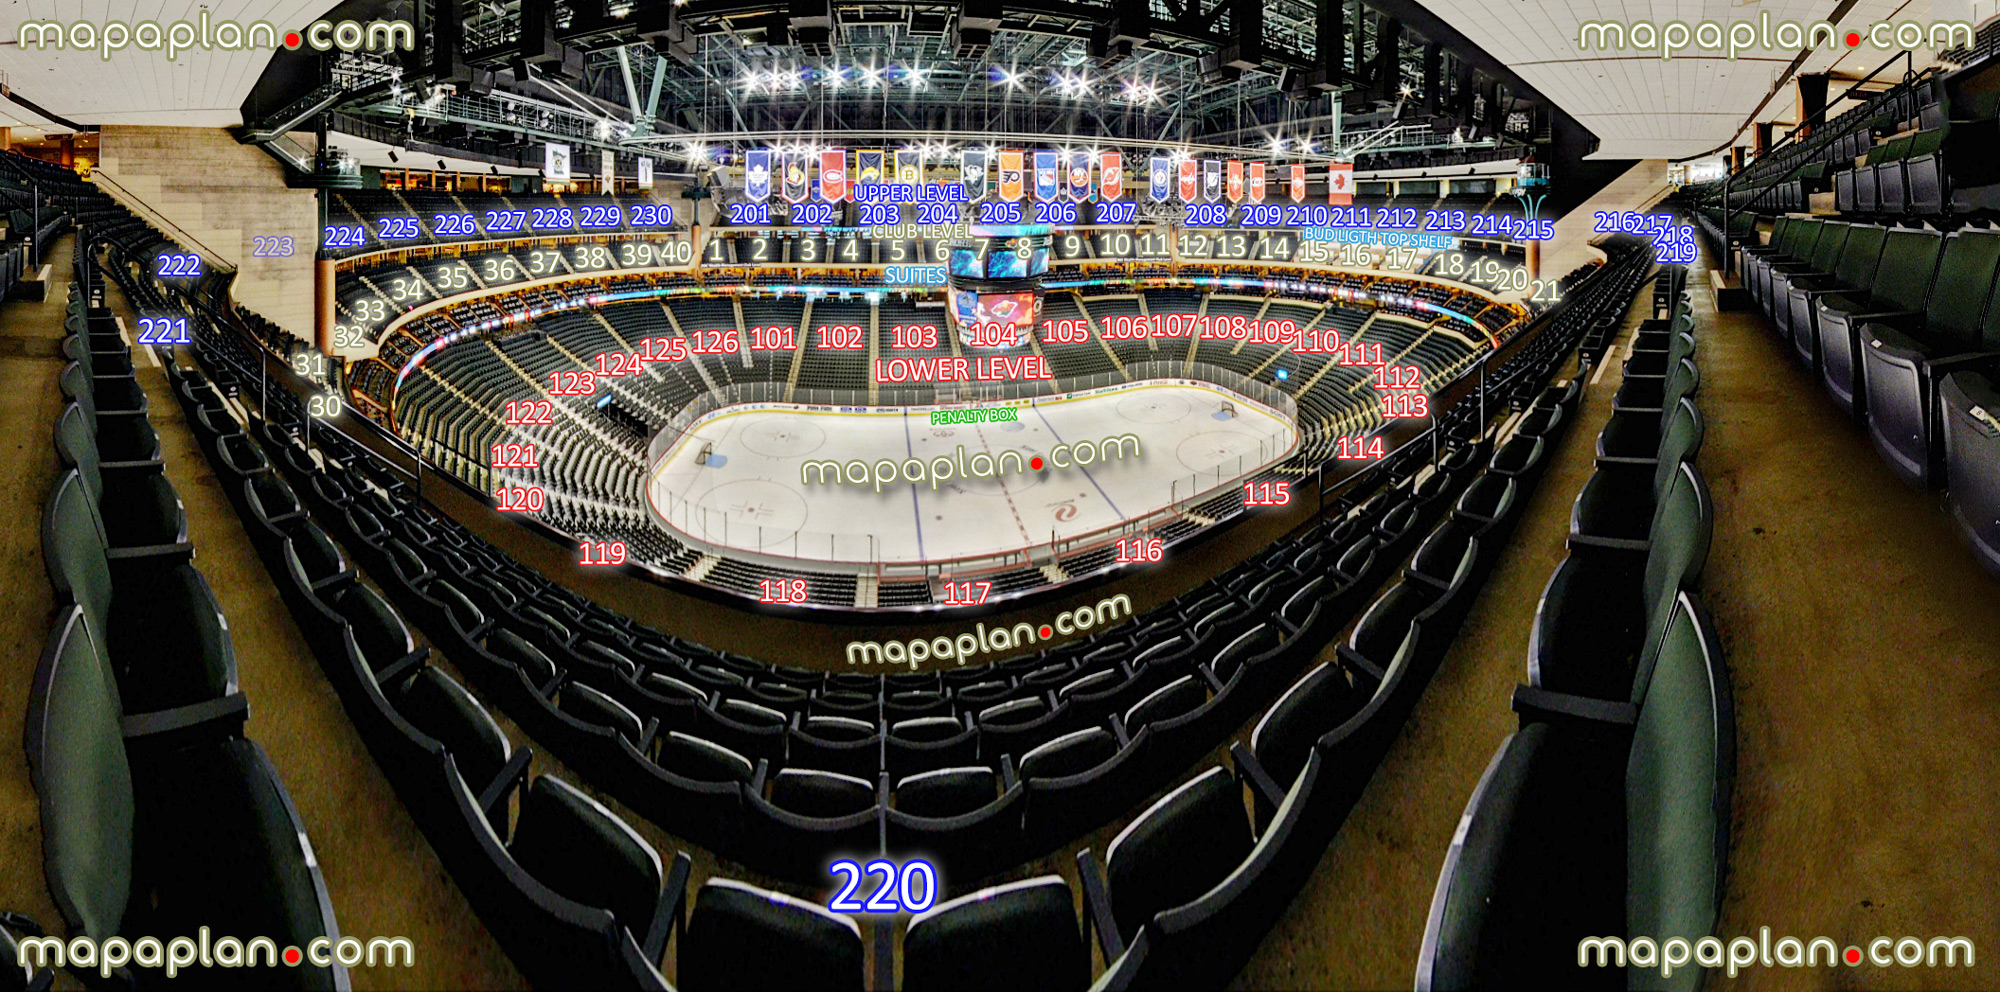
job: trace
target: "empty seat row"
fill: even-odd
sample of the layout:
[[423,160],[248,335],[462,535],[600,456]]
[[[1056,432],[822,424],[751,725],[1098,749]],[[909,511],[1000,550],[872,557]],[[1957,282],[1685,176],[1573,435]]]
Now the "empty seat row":
[[[43,522],[44,560],[59,606],[32,685],[25,741],[31,780],[39,801],[45,877],[71,938],[192,938],[199,927],[227,933],[267,935],[284,947],[340,933],[306,828],[264,750],[243,734],[249,706],[239,690],[229,627],[194,559],[181,503],[165,475],[145,393],[112,313],[87,304],[92,239],[81,232],[65,322],[70,362],[59,381],[69,399],[55,426],[55,447],[67,466],[48,497]],[[348,973],[338,964],[269,971],[203,965],[182,971],[182,981],[210,987],[348,988]],[[117,981],[138,981],[138,971],[120,967]]]
[[[1477,784],[1443,863],[1421,945],[1414,982],[1420,991],[1555,984],[1584,988],[1698,988],[1699,966],[1671,975],[1603,966],[1580,959],[1577,941],[1586,936],[1696,939],[1711,933],[1719,907],[1726,861],[1734,767],[1734,724],[1727,669],[1716,633],[1695,592],[1712,531],[1712,504],[1693,460],[1702,438],[1692,375],[1658,374],[1668,363],[1690,374],[1694,368],[1694,321],[1684,294],[1684,268],[1661,274],[1669,316],[1642,322],[1611,417],[1598,439],[1596,470],[1573,509],[1568,556],[1552,576],[1538,608],[1528,647],[1528,682],[1513,693],[1521,728],[1504,742]],[[1634,382],[1659,391],[1657,404],[1637,407],[1622,403]]]

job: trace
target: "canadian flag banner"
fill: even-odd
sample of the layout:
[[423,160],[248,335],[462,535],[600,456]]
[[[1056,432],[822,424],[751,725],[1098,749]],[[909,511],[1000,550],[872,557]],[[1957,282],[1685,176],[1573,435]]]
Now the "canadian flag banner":
[[1328,201],[1330,205],[1351,205],[1353,201],[1353,163],[1331,162],[1328,167]]

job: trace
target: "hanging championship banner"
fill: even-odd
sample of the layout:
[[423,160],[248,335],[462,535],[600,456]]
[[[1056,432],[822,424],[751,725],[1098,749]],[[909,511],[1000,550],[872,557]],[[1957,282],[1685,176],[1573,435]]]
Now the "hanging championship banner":
[[1180,199],[1189,203],[1197,202],[1200,187],[1199,164],[1196,160],[1189,159],[1181,162],[1178,179],[1178,191]]
[[1105,200],[1117,200],[1123,196],[1122,153],[1116,152],[1105,152],[1101,154],[1099,166],[1100,170],[1099,184],[1100,192]]
[[1207,202],[1214,202],[1220,199],[1222,195],[1222,181],[1223,163],[1219,160],[1203,160],[1203,200]]
[[839,202],[847,198],[848,188],[846,169],[846,154],[844,149],[831,149],[820,152],[820,198],[828,202]]
[[1227,177],[1225,187],[1228,200],[1232,203],[1240,202],[1244,193],[1244,164],[1239,160],[1228,160],[1226,173]]
[[653,159],[642,157],[637,160],[637,187],[641,189],[650,189],[654,187],[653,170]]
[[1306,196],[1306,166],[1302,164],[1295,164],[1290,167],[1290,197],[1295,202],[1303,202]]
[[1247,189],[1247,196],[1249,201],[1253,203],[1263,203],[1266,193],[1266,164],[1262,162],[1254,162],[1248,164]]
[[906,149],[895,151],[896,183],[915,185],[922,182],[922,154],[920,150]]
[[1034,156],[1034,182],[1037,199],[1048,200],[1056,198],[1059,189],[1058,170],[1058,153],[1054,151],[1035,151]]
[[987,152],[983,150],[967,150],[962,153],[961,166],[961,183],[965,189],[968,202],[976,201],[986,196],[987,184]]
[[1150,161],[1150,184],[1149,193],[1152,200],[1156,202],[1166,202],[1172,195],[1172,171],[1170,159],[1164,156],[1153,156]]
[[550,182],[569,182],[571,177],[571,165],[570,146],[566,144],[549,143],[545,145],[545,163],[543,177]]
[[1328,204],[1333,205],[1352,205],[1353,183],[1352,179],[1353,163],[1332,162],[1328,167]]
[[805,199],[808,193],[808,175],[809,159],[802,155],[792,154],[783,156],[783,172],[782,195],[788,201],[795,203]]
[[766,149],[749,150],[745,156],[745,195],[747,199],[757,202],[765,202],[771,195],[771,164],[772,152]]
[[1070,162],[1068,172],[1068,187],[1070,198],[1078,202],[1089,200],[1092,195],[1091,155],[1086,150],[1075,150],[1070,153]]
[[876,184],[884,182],[883,171],[884,152],[880,150],[864,150],[857,152],[857,161],[856,182],[860,184]]
[[1023,193],[1023,164],[1024,152],[1017,150],[998,152],[998,189],[1001,199],[1011,202],[1021,200]]

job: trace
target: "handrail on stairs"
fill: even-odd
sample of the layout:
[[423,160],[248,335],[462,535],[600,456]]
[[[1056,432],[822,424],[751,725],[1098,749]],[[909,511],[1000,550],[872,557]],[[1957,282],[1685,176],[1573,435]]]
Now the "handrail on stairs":
[[234,272],[239,268],[230,258],[211,248],[183,228],[166,217],[164,213],[151,205],[100,167],[92,171],[91,181],[116,191],[126,206],[140,213],[146,220],[183,245],[193,247],[209,259],[212,268]]

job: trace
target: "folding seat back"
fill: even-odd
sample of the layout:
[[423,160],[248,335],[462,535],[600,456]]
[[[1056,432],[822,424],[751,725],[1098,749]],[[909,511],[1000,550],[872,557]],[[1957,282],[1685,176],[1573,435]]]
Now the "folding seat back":
[[864,952],[860,930],[853,920],[810,902],[727,879],[710,879],[699,889],[684,940],[677,955],[677,986],[690,992],[704,992],[711,989],[812,988],[841,992],[860,992],[864,986]]
[[1863,288],[1870,285],[1881,260],[1888,229],[1872,225],[1856,225],[1849,235],[1833,270],[1834,277],[1846,287]]
[[707,782],[750,782],[755,770],[747,758],[719,744],[676,731],[669,731],[659,742],[655,760],[661,768],[690,779]]
[[805,816],[827,818],[848,816],[869,809],[876,801],[875,783],[855,776],[811,769],[785,768],[773,776],[770,785],[770,802],[780,809]]
[[524,870],[549,888],[584,905],[607,909],[621,925],[642,939],[650,929],[659,901],[664,872],[659,856],[649,844],[618,816],[570,784],[546,775],[534,780],[523,799],[508,850]]
[[904,777],[895,784],[894,805],[899,812],[915,817],[942,818],[969,814],[993,802],[997,795],[999,776],[988,766],[968,766],[936,769]]
[[1648,616],[1644,638],[1640,644],[1654,644],[1661,634],[1678,591],[1701,573],[1713,534],[1712,507],[1704,481],[1691,463],[1677,463],[1669,482],[1658,501],[1652,523],[1646,567],[1642,579],[1642,593]]
[[[1181,677],[1155,690],[1133,705],[1124,715],[1124,721],[1129,733],[1136,733],[1141,728],[1156,722],[1170,722],[1194,712],[1207,702],[1209,697],[1206,687],[1194,674]],[[1315,584],[1323,580],[1314,579]]]
[[988,888],[943,902],[911,919],[903,941],[903,992],[929,992],[933,990],[991,990],[997,992],[1026,989],[1076,992],[1090,985],[1090,954],[1082,941],[1069,884],[1058,876],[1043,876]]
[[355,582],[328,598],[328,605],[347,622],[355,641],[371,671],[379,672],[410,654],[415,648],[413,639],[398,613],[372,589]]
[[1261,766],[1282,786],[1292,783],[1304,766],[1316,741],[1360,709],[1368,695],[1354,687],[1342,665],[1331,662],[1320,665],[1292,684],[1255,725],[1250,740],[1251,751]]
[[93,432],[83,418],[81,408],[70,404],[58,418],[55,430],[55,443],[58,453],[66,465],[74,468],[79,473],[84,492],[94,506],[100,506],[104,488],[101,472],[101,461]]
[[1127,825],[1106,848],[1105,866],[1113,917],[1122,938],[1129,943],[1139,929],[1158,912],[1192,901],[1227,876],[1249,851],[1253,843],[1240,787],[1223,768],[1212,768],[1164,796]]
[[562,686],[558,707],[561,712],[585,724],[598,727],[607,727],[637,746],[642,742],[644,723],[633,711],[618,700],[587,684],[573,682]]
[[40,799],[40,822],[45,874],[52,898],[70,926],[70,934],[102,940],[119,933],[131,893],[135,830],[135,802],[132,776],[120,727],[121,706],[118,690],[84,611],[73,607],[60,613],[35,677],[27,725],[26,749],[34,788]]
[[[1712,933],[1720,904],[1728,847],[1733,780],[1735,727],[1728,676],[1711,622],[1690,595],[1682,593],[1663,636],[1658,659],[1641,702],[1626,765],[1624,788],[1627,815],[1626,924],[1628,933],[1694,940]],[[1700,984],[1700,970],[1690,970],[1669,980],[1667,987],[1692,990]]]
[[395,698],[395,709],[413,726],[440,743],[451,754],[462,778],[477,792],[491,784],[512,757],[512,744],[492,716],[462,685],[438,669],[426,667],[404,686]]
[[1872,304],[1886,310],[1922,310],[1926,304],[1944,245],[1945,239],[1937,233],[1899,228],[1888,233],[1880,260],[1868,289]]
[[1925,307],[1925,335],[1934,341],[1941,355],[2000,350],[2000,315],[1988,297],[1997,281],[1995,273],[2000,271],[2000,234],[1967,229],[1948,235],[1934,288]]
[[1104,727],[1091,727],[1066,734],[1043,743],[1026,752],[1019,760],[1020,776],[1025,779],[1035,777],[1060,778],[1078,774],[1098,766],[1114,757],[1119,749],[1117,739]]
[[109,615],[114,588],[106,553],[105,540],[93,505],[89,502],[78,471],[72,470],[59,479],[49,498],[43,525],[43,556],[49,579],[58,600],[75,603],[84,609],[93,632],[109,632]]

